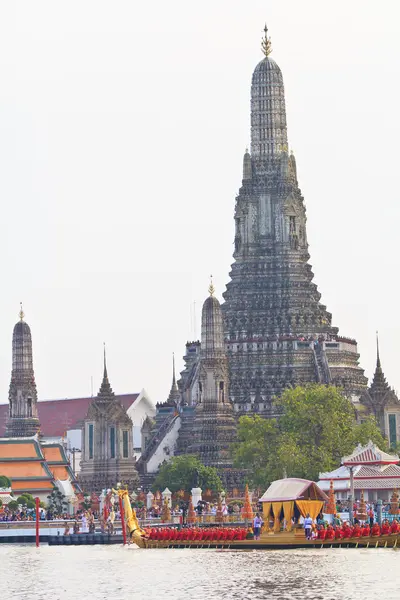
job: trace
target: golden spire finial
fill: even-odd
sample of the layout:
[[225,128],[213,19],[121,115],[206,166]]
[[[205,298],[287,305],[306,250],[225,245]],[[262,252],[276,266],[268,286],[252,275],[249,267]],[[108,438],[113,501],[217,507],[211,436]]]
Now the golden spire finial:
[[262,39],[261,46],[263,52],[266,57],[268,57],[272,50],[271,41],[271,40],[268,36],[268,29],[266,24],[265,23],[264,32],[264,38]]
[[215,288],[213,284],[213,277],[214,276],[210,275],[210,284],[208,289],[210,296],[213,296],[215,292]]
[[23,311],[22,302],[20,302],[20,309],[19,316],[21,321],[23,321],[24,317],[25,316]]

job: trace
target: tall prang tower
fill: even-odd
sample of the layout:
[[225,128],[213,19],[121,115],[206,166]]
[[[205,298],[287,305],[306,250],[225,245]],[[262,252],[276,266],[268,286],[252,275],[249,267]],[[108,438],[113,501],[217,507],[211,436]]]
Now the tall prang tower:
[[309,382],[331,383],[340,386],[355,399],[366,389],[367,381],[358,362],[359,356],[355,340],[339,336],[337,328],[332,325],[331,315],[320,301],[321,297],[313,278],[309,257],[306,227],[306,211],[302,194],[298,184],[296,162],[293,153],[289,154],[283,77],[280,68],[270,56],[271,43],[265,26],[265,36],[262,42],[264,57],[253,72],[251,90],[251,151],[244,154],[242,186],[236,199],[235,220],[234,260],[222,307],[225,325],[225,340],[229,359],[230,381],[230,396],[237,412],[253,411],[272,416],[271,399],[286,387]]
[[33,436],[39,432],[40,426],[37,407],[37,391],[33,367],[32,344],[32,339],[30,327],[24,320],[24,314],[21,306],[19,322],[14,325],[12,347],[12,371],[9,392],[9,414],[6,427],[6,437],[28,437]]

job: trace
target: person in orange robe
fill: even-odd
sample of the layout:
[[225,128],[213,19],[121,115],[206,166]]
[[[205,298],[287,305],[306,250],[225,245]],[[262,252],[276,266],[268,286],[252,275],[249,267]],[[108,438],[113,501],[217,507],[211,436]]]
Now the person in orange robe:
[[390,532],[391,534],[395,534],[399,533],[399,525],[397,520],[395,519],[394,519],[390,527]]
[[378,523],[374,523],[371,530],[371,535],[375,537],[378,536],[380,536],[381,530],[381,529]]
[[390,531],[390,526],[388,521],[386,520],[384,520],[381,527],[381,535],[389,535]]

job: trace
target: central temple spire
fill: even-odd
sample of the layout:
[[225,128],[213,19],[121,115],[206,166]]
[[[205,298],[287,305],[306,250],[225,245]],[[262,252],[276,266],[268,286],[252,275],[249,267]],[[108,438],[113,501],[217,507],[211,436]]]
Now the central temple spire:
[[265,57],[255,68],[252,79],[251,94],[251,154],[254,159],[260,159],[264,161],[278,155],[282,152],[287,152],[288,148],[286,117],[283,77],[280,69],[276,62],[270,57],[271,49],[271,42],[267,35],[268,30],[265,25],[265,35],[262,41],[262,49]]
[[284,86],[282,74],[278,64],[271,57],[271,43],[265,26],[262,47],[265,56],[254,68],[251,85],[251,151],[244,154],[242,186],[236,199],[235,216],[234,260],[223,304],[225,339],[229,356],[231,397],[238,411],[254,409],[263,412],[270,412],[272,398],[289,385],[310,382],[334,383],[354,394],[364,389],[367,382],[359,366],[356,342],[352,339],[345,343],[337,339],[338,329],[332,326],[332,317],[320,300],[321,296],[313,279],[313,274],[309,260],[306,208],[298,182],[296,161],[292,152],[289,156]]

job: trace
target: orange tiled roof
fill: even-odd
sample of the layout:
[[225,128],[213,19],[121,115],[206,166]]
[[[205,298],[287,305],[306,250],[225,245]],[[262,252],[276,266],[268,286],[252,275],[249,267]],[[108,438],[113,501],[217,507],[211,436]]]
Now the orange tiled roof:
[[50,469],[55,479],[61,480],[64,481],[70,477],[68,470],[66,466],[49,466]]
[[16,491],[20,492],[24,491],[41,490],[52,490],[54,487],[50,479],[49,480],[21,481],[12,481],[12,489],[15,494]]
[[61,447],[59,446],[49,446],[43,445],[42,448],[43,453],[46,460],[46,461],[51,462],[65,462],[65,460],[61,453]]
[[40,449],[38,449],[38,443],[34,440],[30,441],[25,439],[23,442],[17,442],[13,440],[6,439],[2,439],[0,442],[0,458],[40,458]]
[[51,475],[49,475],[41,461],[34,461],[30,462],[16,461],[2,462],[0,458],[0,473],[8,477],[13,481],[15,479],[37,477],[51,479]]

